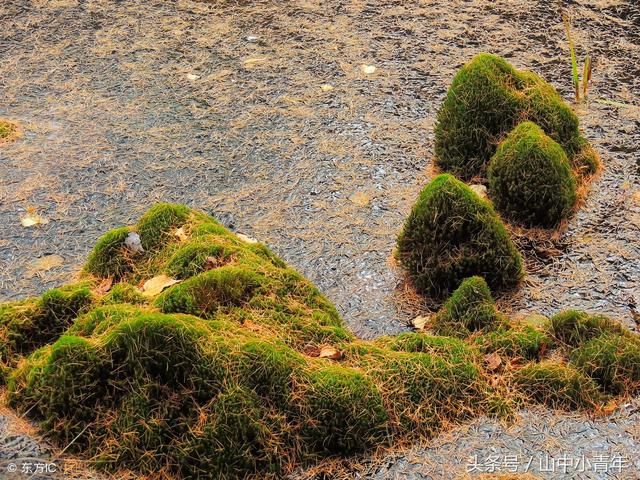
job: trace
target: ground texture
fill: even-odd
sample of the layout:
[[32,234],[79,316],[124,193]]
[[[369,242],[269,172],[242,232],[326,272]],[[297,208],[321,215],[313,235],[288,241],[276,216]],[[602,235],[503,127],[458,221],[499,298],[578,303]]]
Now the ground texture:
[[[0,147],[0,299],[20,298],[63,283],[81,264],[100,233],[115,226],[130,223],[152,203],[161,200],[185,203],[218,216],[225,224],[266,243],[321,288],[359,335],[366,337],[403,330],[410,319],[424,308],[405,292],[400,273],[388,264],[396,235],[417,194],[430,177],[434,116],[455,70],[479,51],[500,53],[518,68],[531,68],[549,80],[568,98],[572,92],[564,31],[556,4],[544,1],[451,2],[423,1],[234,2],[152,1],[148,2],[12,1],[0,5],[0,115],[22,124],[22,139]],[[638,152],[640,141],[640,8],[632,1],[571,1],[577,47],[587,46],[595,61],[590,103],[577,108],[587,135],[603,158],[604,169],[577,215],[555,240],[534,241],[523,235],[517,242],[530,253],[529,275],[519,295],[502,301],[514,311],[551,313],[566,306],[609,313],[633,327],[639,305],[640,201]],[[600,436],[605,445],[614,445],[624,428],[625,409]],[[26,229],[19,221],[31,207],[49,223]],[[425,449],[420,462],[450,462]],[[63,262],[38,262],[48,255],[60,256]],[[549,430],[549,438],[564,439],[562,430]],[[588,446],[572,440],[575,451]]]

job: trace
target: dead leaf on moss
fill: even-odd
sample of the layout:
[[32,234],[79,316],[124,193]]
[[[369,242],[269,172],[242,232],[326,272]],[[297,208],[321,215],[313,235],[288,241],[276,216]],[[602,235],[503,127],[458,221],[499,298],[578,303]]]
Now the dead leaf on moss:
[[180,241],[184,241],[188,239],[188,237],[184,229],[184,227],[179,227],[181,228],[177,228],[173,233],[175,237],[177,237]]
[[320,348],[319,357],[321,358],[325,358],[333,360],[338,360],[342,357],[342,353],[338,350],[331,346],[324,346]]
[[412,324],[415,329],[418,330],[424,330],[429,321],[429,317],[427,316],[417,316],[412,320]]
[[502,364],[502,360],[500,356],[496,353],[494,351],[493,353],[485,355],[484,360],[488,370],[491,371],[496,371]]
[[334,88],[332,85],[328,84],[324,84],[320,86],[320,87],[322,91],[327,92],[333,90]]
[[148,296],[154,296],[159,294],[166,288],[180,282],[180,280],[175,279],[168,276],[164,274],[162,274],[145,281],[142,287],[143,295]]
[[103,295],[107,293],[111,288],[113,284],[113,278],[111,277],[107,277],[102,280],[94,289],[95,293],[99,295]]
[[255,239],[244,234],[240,233],[236,233],[236,236],[243,241],[247,243],[254,244],[259,242]]

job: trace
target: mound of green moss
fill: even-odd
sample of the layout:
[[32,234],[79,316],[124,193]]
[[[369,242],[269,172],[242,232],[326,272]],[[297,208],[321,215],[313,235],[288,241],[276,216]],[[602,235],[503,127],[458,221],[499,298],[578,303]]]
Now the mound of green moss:
[[408,271],[417,290],[442,298],[457,288],[464,278],[477,275],[484,278],[494,292],[516,286],[523,274],[522,260],[503,225],[491,206],[472,191],[465,184],[448,174],[442,174],[433,179],[422,191],[407,220],[397,242],[397,254],[401,263]]
[[594,173],[598,166],[597,156],[580,133],[577,117],[552,86],[532,72],[515,70],[506,60],[498,56],[482,53],[463,66],[454,78],[443,104],[438,113],[435,134],[436,163],[442,169],[466,180],[484,175],[488,162],[495,152],[497,144],[521,121],[528,120],[540,126],[545,133],[562,146],[578,174],[583,175]]
[[17,134],[18,128],[16,124],[10,121],[6,120],[0,119],[0,142],[9,139]]
[[535,124],[527,121],[516,126],[499,145],[489,164],[487,173],[490,196],[496,209],[507,218],[527,226],[553,227],[569,214],[576,201],[576,184],[572,170],[565,153],[561,146],[545,134],[542,129]]
[[[615,343],[625,361],[619,364],[588,343],[568,351],[555,367],[547,367],[544,356],[545,335],[508,322],[494,307],[488,285],[479,277],[467,278],[439,313],[438,330],[460,338],[413,332],[366,341],[356,339],[344,326],[333,305],[308,281],[283,263],[264,245],[244,242],[206,214],[163,203],[153,208],[138,224],[109,233],[96,243],[80,284],[49,291],[40,298],[0,305],[0,346],[3,357],[0,371],[6,378],[8,403],[38,423],[51,440],[108,471],[130,470],[139,476],[163,474],[176,478],[282,478],[296,468],[332,456],[353,454],[395,441],[422,438],[435,434],[446,424],[486,413],[510,412],[519,398],[564,408],[583,408],[596,402],[618,382],[636,378],[634,350]],[[495,372],[486,371],[483,355],[492,351],[532,361],[523,368],[517,362],[500,373],[510,388],[495,388]],[[132,254],[125,243],[131,231],[139,234],[145,249]],[[164,291],[141,287],[159,279],[166,283]],[[563,338],[558,320],[554,332]],[[589,333],[580,338],[599,339]]]
[[464,338],[477,331],[488,331],[496,329],[499,325],[505,321],[495,307],[491,292],[483,278],[476,276],[465,279],[444,304],[434,317],[433,322],[433,330],[440,335],[460,337]]

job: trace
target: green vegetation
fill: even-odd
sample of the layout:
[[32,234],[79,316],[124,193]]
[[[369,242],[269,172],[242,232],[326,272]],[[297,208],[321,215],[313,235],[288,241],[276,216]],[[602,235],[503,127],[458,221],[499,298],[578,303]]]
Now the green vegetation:
[[[47,292],[40,298],[0,305],[0,370],[6,381],[8,404],[39,423],[51,440],[92,461],[95,466],[113,472],[128,468],[140,476],[163,472],[175,478],[281,478],[295,468],[329,456],[353,454],[400,439],[423,438],[439,431],[443,425],[485,413],[509,418],[518,402],[530,400],[561,408],[587,408],[604,399],[604,394],[620,391],[622,382],[638,382],[636,337],[629,332],[609,341],[610,329],[576,311],[573,323],[557,315],[552,326],[544,322],[511,323],[495,309],[488,285],[479,277],[466,278],[436,316],[433,328],[459,338],[422,333],[406,333],[368,341],[358,340],[345,328],[334,307],[307,280],[287,266],[263,245],[246,243],[203,214],[179,207],[163,205],[143,217],[147,223],[159,218],[159,224],[117,229],[99,240],[80,283]],[[133,255],[123,246],[129,231],[146,231],[159,236],[151,239],[146,232],[146,250]],[[504,357],[504,369],[488,371],[483,355],[494,352]],[[139,290],[153,278],[167,280],[164,290]],[[620,364],[595,340],[608,343],[623,360]],[[557,364],[549,363],[544,350],[556,344]],[[485,203],[476,212],[486,216]]]
[[553,227],[569,214],[576,201],[576,182],[565,153],[562,147],[545,134],[542,129],[535,124],[527,121],[520,124],[509,133],[504,141],[500,143],[488,166],[488,177],[489,193],[497,210],[506,217],[527,226]]
[[607,333],[618,335],[626,335],[630,333],[621,324],[601,315],[592,315],[585,312],[573,310],[567,310],[554,315],[551,319],[550,328],[551,332],[555,338],[567,345],[573,347],[577,347],[594,338]]
[[406,222],[398,240],[398,257],[411,276],[418,291],[442,298],[458,287],[464,278],[476,275],[482,276],[494,291],[513,287],[519,282],[523,274],[521,257],[500,220],[489,203],[480,198],[463,183],[448,173],[436,177],[423,189]]
[[640,390],[640,342],[637,336],[609,334],[606,333],[588,341],[572,352],[570,358],[571,362],[578,369],[596,380],[605,391],[615,394],[634,394]]
[[434,316],[433,327],[434,331],[440,335],[452,336],[465,338],[473,332],[482,330],[487,331],[495,329],[505,321],[499,312],[495,308],[489,287],[481,277],[476,276],[465,279],[444,304],[438,313]]
[[601,402],[603,397],[594,381],[570,366],[552,361],[547,361],[539,363],[532,363],[515,372],[513,380],[514,385],[522,392],[526,399],[541,403],[553,408],[568,410],[592,407]]
[[598,164],[597,157],[579,131],[577,117],[552,86],[532,72],[517,70],[499,56],[483,53],[476,56],[459,71],[453,81],[442,106],[438,113],[435,135],[436,164],[444,171],[450,172],[465,180],[484,175],[488,162],[495,152],[497,144],[521,121],[528,120],[536,124],[564,149],[571,163],[579,175],[589,175],[595,172]]

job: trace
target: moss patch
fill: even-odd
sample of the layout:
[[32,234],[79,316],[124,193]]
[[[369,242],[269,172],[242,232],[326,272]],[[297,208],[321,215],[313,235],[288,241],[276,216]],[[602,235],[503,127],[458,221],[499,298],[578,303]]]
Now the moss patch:
[[576,200],[576,182],[568,160],[562,147],[545,134],[541,128],[531,122],[523,122],[513,129],[499,145],[489,164],[488,171],[489,192],[494,204],[499,212],[510,219],[527,226],[553,227],[569,214]]
[[567,310],[554,315],[551,319],[550,329],[553,336],[561,342],[569,346],[574,347],[578,346],[594,338],[606,333],[617,335],[626,335],[630,333],[621,324],[610,319],[602,315],[593,315],[585,312],[574,310]]
[[515,372],[513,382],[527,399],[544,404],[552,408],[567,410],[592,407],[602,401],[602,395],[598,389],[597,385],[592,379],[575,369],[565,364],[548,361],[537,364],[530,364]]
[[19,130],[17,124],[8,120],[0,119],[0,143],[7,142],[12,140],[19,136]]
[[411,276],[416,287],[420,291],[439,297],[445,296],[458,287],[464,278],[476,275],[482,276],[494,291],[514,287],[523,276],[522,260],[500,220],[490,205],[480,198],[463,183],[448,174],[438,176],[424,188],[410,214],[398,239],[398,257]]
[[[600,358],[588,342],[578,349],[559,341],[562,355],[573,353],[569,367],[564,356],[556,365],[532,363],[519,370],[515,361],[498,373],[487,371],[482,355],[492,350],[514,357],[537,359],[547,338],[543,328],[566,340],[559,321],[555,327],[509,323],[494,307],[488,285],[479,277],[465,279],[438,315],[438,329],[461,338],[412,332],[367,342],[356,338],[344,326],[334,306],[309,282],[262,245],[245,243],[206,215],[166,204],[144,217],[146,223],[161,219],[146,252],[129,256],[121,244],[131,230],[141,231],[140,225],[115,230],[97,243],[81,283],[48,292],[40,298],[0,305],[0,373],[6,377],[8,403],[39,423],[51,439],[106,470],[130,469],[142,476],[162,471],[173,478],[281,478],[297,467],[325,457],[352,454],[400,439],[423,438],[438,432],[445,424],[486,413],[508,417],[521,397],[565,408],[587,407],[600,398],[595,379],[608,391],[624,379],[635,378],[631,353],[606,384],[600,370],[611,366],[607,357]],[[137,287],[154,275],[176,276],[179,282],[155,296],[142,295]],[[95,288],[94,276],[110,276],[115,282],[106,294]],[[339,354],[332,359],[319,355],[328,346]],[[579,339],[596,340],[594,335],[580,331]],[[500,384],[513,388],[495,388],[496,374]],[[631,333],[617,336],[631,341]]]
[[495,152],[497,144],[521,121],[528,120],[540,126],[545,133],[562,146],[570,160],[581,174],[593,173],[597,164],[597,157],[579,131],[577,117],[552,86],[534,73],[517,70],[499,56],[484,53],[476,56],[456,74],[442,106],[438,112],[435,133],[436,162],[440,168],[467,180],[477,176],[483,176],[488,162]]

